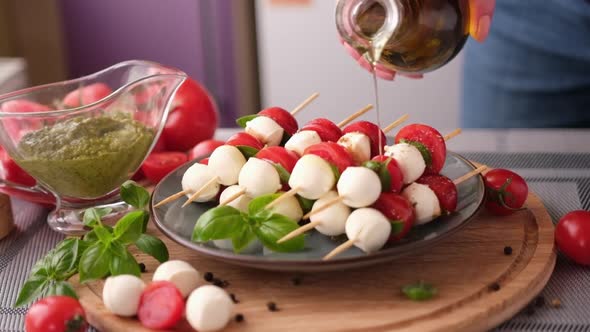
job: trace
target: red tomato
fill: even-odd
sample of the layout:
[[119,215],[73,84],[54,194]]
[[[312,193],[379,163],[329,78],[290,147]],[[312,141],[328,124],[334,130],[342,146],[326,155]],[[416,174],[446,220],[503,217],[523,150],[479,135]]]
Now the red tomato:
[[4,149],[4,148],[0,146],[0,178],[12,182],[26,186],[33,186],[36,184],[36,180],[22,169],[8,154]]
[[25,331],[30,332],[79,332],[86,331],[88,327],[84,310],[78,301],[72,297],[64,296],[51,296],[42,299],[33,304],[29,309],[25,318]]
[[521,208],[524,204],[528,195],[528,187],[524,179],[514,172],[504,169],[495,169],[483,175],[487,193],[485,207],[492,213],[498,215],[508,215]]
[[[378,156],[383,149],[387,142],[386,137],[382,130],[375,124],[367,121],[359,121],[349,125],[342,130],[344,134],[350,133],[357,132],[364,134],[369,137],[371,144],[371,157]],[[381,135],[381,148],[379,145],[379,138]]]
[[320,137],[323,142],[337,142],[343,134],[340,128],[330,120],[323,118],[317,118],[307,123],[301,130],[302,131],[306,130],[311,131],[315,131]]
[[449,213],[456,211],[457,205],[458,195],[456,187],[452,180],[444,176],[432,174],[433,175],[424,175],[415,182],[426,185],[434,192],[438,199],[441,207],[443,210]]
[[304,151],[304,155],[311,154],[317,155],[329,163],[337,168],[340,173],[344,172],[345,169],[349,167],[354,165],[353,159],[349,152],[343,147],[333,142],[322,142],[309,147]]
[[173,105],[162,133],[168,151],[186,151],[193,147],[200,142],[212,138],[218,125],[218,116],[217,107],[213,99],[207,90],[192,79],[187,79],[178,90],[174,98]]
[[198,162],[201,164],[208,165],[209,159],[210,158],[205,158],[203,159],[202,159]]
[[590,266],[590,211],[579,210],[568,213],[560,219],[556,227],[555,234],[555,240],[558,247],[563,253],[575,262],[582,265]]
[[291,151],[287,150],[283,147],[277,146],[272,146],[264,148],[257,153],[256,158],[279,164],[288,172],[291,173],[297,162],[299,158],[298,155]]
[[247,133],[243,132],[239,132],[230,137],[226,142],[226,144],[238,147],[241,146],[247,146],[259,150],[263,149],[264,145],[255,137]]
[[414,209],[410,201],[400,195],[392,193],[382,193],[378,199],[373,205],[373,207],[381,212],[387,218],[392,222],[392,232],[388,241],[391,242],[396,242],[400,240],[408,234],[414,224],[415,216]]
[[141,166],[141,169],[144,174],[151,182],[155,184],[162,180],[164,177],[183,164],[188,161],[187,155],[185,153],[177,152],[156,152],[149,155]]
[[395,159],[382,155],[378,155],[373,158],[372,161],[376,161],[382,163],[387,162],[387,169],[389,173],[390,179],[390,183],[389,188],[383,188],[383,190],[387,190],[388,192],[397,193],[401,192],[403,185],[403,175],[401,170]]
[[151,283],[143,290],[139,303],[137,316],[142,325],[148,328],[155,329],[168,329],[172,328],[179,322],[183,315],[185,304],[184,300],[180,291],[176,288],[174,284],[168,281],[156,281]]
[[95,83],[72,91],[65,96],[63,100],[63,104],[67,106],[72,108],[90,104],[100,100],[106,97],[112,93],[112,89],[107,85],[103,83]]
[[191,160],[202,158],[211,154],[216,148],[225,144],[225,142],[219,140],[215,140],[211,139],[212,140],[206,140],[199,143],[194,147],[190,150],[188,158]]
[[298,128],[298,124],[295,118],[289,112],[282,108],[278,107],[272,107],[263,110],[258,113],[258,115],[265,116],[273,120],[282,127],[287,134],[292,135],[297,132]]
[[430,153],[432,163],[428,165],[425,171],[426,174],[438,174],[442,169],[446,160],[446,144],[443,136],[435,129],[429,126],[422,124],[412,124],[402,128],[395,137],[395,144],[399,143],[403,140],[422,143]]
[[151,152],[161,152],[166,150],[165,143],[161,135],[158,140],[154,146]]

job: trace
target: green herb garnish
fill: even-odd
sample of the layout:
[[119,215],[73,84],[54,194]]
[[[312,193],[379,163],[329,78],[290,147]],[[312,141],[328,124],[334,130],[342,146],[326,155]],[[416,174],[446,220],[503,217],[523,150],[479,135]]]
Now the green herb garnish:
[[76,294],[68,279],[79,272],[81,283],[106,277],[108,275],[130,274],[140,276],[140,266],[128,249],[129,245],[134,245],[140,250],[161,262],[167,261],[169,256],[166,246],[160,239],[145,233],[149,216],[147,209],[150,194],[131,180],[121,186],[121,198],[127,203],[137,209],[128,213],[120,219],[114,227],[102,224],[102,219],[113,211],[109,209],[100,209],[94,208],[86,210],[83,217],[83,223],[91,229],[82,239],[76,238],[69,238],[62,241],[44,257],[37,262],[31,271],[29,277],[21,289],[14,306],[22,306],[30,303],[38,298],[53,295],[64,295],[76,298]]
[[259,116],[258,114],[250,114],[252,115],[248,115],[238,118],[236,121],[236,125],[237,123],[240,127],[245,128],[247,123],[248,122]]
[[426,165],[428,167],[432,166],[432,156],[430,151],[425,145],[420,142],[416,141],[411,141],[403,139],[402,138],[401,142],[404,143],[411,145],[415,147],[419,150],[423,157]]
[[405,286],[402,289],[402,293],[408,298],[415,301],[422,301],[430,299],[437,294],[437,289],[431,285],[427,284],[422,281],[418,282],[418,283]]

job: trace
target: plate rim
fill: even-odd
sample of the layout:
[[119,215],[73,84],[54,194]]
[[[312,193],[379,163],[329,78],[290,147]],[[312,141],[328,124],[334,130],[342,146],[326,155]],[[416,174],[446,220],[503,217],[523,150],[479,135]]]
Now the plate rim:
[[[163,183],[179,169],[187,165],[199,162],[202,158],[189,161],[178,167],[172,172],[166,176],[154,187],[149,202],[149,209],[156,227],[168,238],[177,243],[198,253],[213,259],[240,265],[246,265],[260,269],[264,269],[265,265],[279,264],[283,267],[311,266],[316,267],[320,266],[329,269],[339,265],[350,265],[356,263],[360,263],[367,264],[373,260],[377,263],[385,261],[389,255],[392,260],[433,245],[451,236],[468,225],[478,214],[482,209],[485,198],[485,192],[481,197],[475,210],[461,224],[439,236],[416,243],[410,248],[406,250],[396,252],[395,255],[391,255],[391,248],[360,256],[350,257],[336,257],[328,261],[299,259],[293,260],[288,260],[277,258],[273,258],[262,260],[256,256],[248,255],[238,255],[230,251],[209,248],[201,244],[188,240],[169,229],[160,221],[155,212],[154,203],[155,194]],[[474,169],[478,168],[469,160],[457,153],[448,150],[447,153],[461,160]],[[480,184],[485,186],[482,174],[478,174],[477,178]]]

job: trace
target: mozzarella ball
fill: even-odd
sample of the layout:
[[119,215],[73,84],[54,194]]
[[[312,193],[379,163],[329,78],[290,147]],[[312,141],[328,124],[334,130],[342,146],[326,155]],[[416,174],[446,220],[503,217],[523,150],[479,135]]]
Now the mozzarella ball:
[[102,296],[105,307],[111,312],[116,315],[126,317],[136,316],[141,295],[146,285],[143,280],[133,275],[119,275],[117,276],[112,276],[107,278],[104,285]]
[[435,193],[426,185],[417,183],[413,183],[402,191],[402,195],[414,205],[415,215],[415,224],[419,225],[427,223],[435,219],[440,216],[442,212],[441,210],[439,201]]
[[246,125],[245,132],[257,138],[261,142],[269,146],[276,146],[280,145],[283,136],[284,130],[279,124],[272,119],[268,117],[264,116],[258,116],[253,119],[247,122]]
[[391,225],[387,218],[382,213],[375,209],[371,208],[363,208],[355,210],[351,213],[346,223],[345,230],[348,238],[354,241],[354,245],[367,253],[371,253],[376,251],[383,247],[389,238],[391,231]]
[[285,146],[286,149],[294,152],[301,156],[308,147],[322,142],[320,136],[314,131],[304,130],[294,134],[286,143]]
[[282,187],[279,175],[273,165],[263,160],[252,157],[246,162],[241,171],[239,177],[239,186],[246,190],[246,195],[253,197],[258,197],[263,195],[275,193]]
[[339,139],[337,143],[347,149],[357,164],[361,164],[365,162],[370,160],[371,156],[371,144],[370,140],[368,136],[364,134],[356,132],[352,132],[344,135]]
[[409,184],[414,182],[421,177],[425,170],[426,166],[423,156],[417,148],[407,143],[401,143],[385,147],[385,155],[396,160],[402,172],[404,184]]
[[[310,218],[310,222],[319,222],[321,223],[314,228],[319,232],[327,236],[336,236],[344,234],[346,221],[351,213],[351,210],[348,206],[341,202],[337,202],[324,210],[312,215]],[[338,197],[338,193],[335,191],[330,191],[319,199],[313,204],[312,211],[323,206],[328,202]]]
[[311,155],[305,155],[298,160],[290,176],[289,185],[292,188],[298,188],[297,193],[304,198],[314,200],[320,198],[333,188],[335,183],[335,177],[331,167],[327,162],[318,156],[309,154]]
[[234,304],[229,295],[222,289],[216,286],[210,285],[206,285],[198,288],[191,293],[186,303],[186,318],[192,328],[200,332],[216,331],[224,328],[230,320],[233,312]]
[[[188,192],[185,196],[190,197],[196,192],[200,190],[207,183],[216,178],[216,174],[209,166],[198,163],[195,163],[185,171],[181,182],[183,190]],[[211,200],[216,197],[220,189],[220,184],[216,181],[210,184],[200,194],[195,201],[198,202],[206,202]]]
[[343,197],[343,203],[354,208],[366,207],[372,204],[378,199],[381,192],[381,182],[378,175],[370,169],[365,167],[348,167],[341,175],[337,185],[338,192],[341,197]]
[[[255,239],[247,245],[240,253],[243,254],[253,254],[261,252],[262,250],[263,245],[262,244],[258,239]],[[223,240],[214,240],[212,241],[214,245],[218,248],[230,251],[234,250],[233,244],[231,239],[225,239]]]
[[246,162],[246,159],[237,147],[229,145],[224,145],[215,149],[209,158],[208,166],[215,173],[218,178],[218,181],[221,185],[228,186],[236,184],[238,181],[239,174],[243,166]]
[[[243,212],[248,212],[248,206],[252,199],[248,196],[244,194],[235,199],[231,202],[225,205],[233,207]],[[224,202],[228,199],[233,196],[238,192],[242,191],[241,187],[237,185],[233,185],[228,187],[221,193],[219,202]]]
[[290,196],[272,208],[272,212],[275,213],[280,214],[287,217],[297,223],[303,216],[303,211],[296,197]]
[[200,275],[198,271],[193,266],[186,262],[178,260],[170,260],[158,266],[158,267],[154,273],[152,280],[155,281],[163,280],[172,282],[178,289],[185,298],[197,287],[199,281]]

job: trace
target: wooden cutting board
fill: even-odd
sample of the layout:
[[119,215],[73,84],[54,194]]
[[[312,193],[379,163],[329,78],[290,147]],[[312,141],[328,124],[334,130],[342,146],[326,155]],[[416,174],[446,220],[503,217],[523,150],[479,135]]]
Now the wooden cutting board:
[[[467,227],[432,248],[388,263],[358,270],[302,275],[300,285],[293,285],[293,275],[235,267],[205,258],[165,238],[172,258],[190,261],[201,273],[208,271],[230,283],[226,290],[234,294],[239,301],[235,311],[244,315],[246,321],[239,323],[232,321],[224,331],[350,331],[483,331],[494,327],[509,319],[527,305],[545,286],[553,270],[556,259],[553,236],[553,224],[542,203],[536,195],[530,194],[527,203],[527,209],[506,217],[498,218],[483,212]],[[132,332],[147,331],[136,320],[120,318],[107,312],[101,301],[103,281],[85,285],[75,284],[90,323],[102,331],[121,331]],[[414,302],[404,298],[400,293],[401,286],[423,280],[436,286],[438,290],[438,297],[424,302]],[[147,265],[147,272],[142,277],[149,282],[158,262],[138,252],[136,258]],[[270,301],[275,302],[280,311],[270,312],[266,305]],[[188,324],[183,321],[175,331],[190,331]],[[512,246],[513,255],[504,255],[504,246]],[[496,283],[501,287],[498,291],[489,286]],[[150,233],[162,236],[153,226]]]

